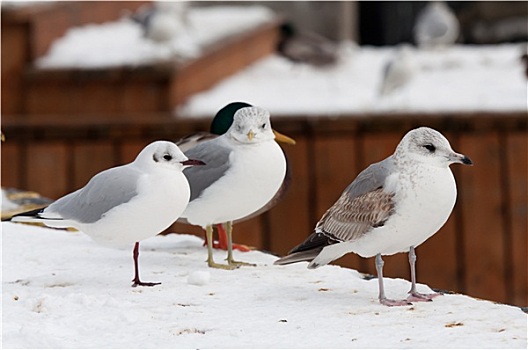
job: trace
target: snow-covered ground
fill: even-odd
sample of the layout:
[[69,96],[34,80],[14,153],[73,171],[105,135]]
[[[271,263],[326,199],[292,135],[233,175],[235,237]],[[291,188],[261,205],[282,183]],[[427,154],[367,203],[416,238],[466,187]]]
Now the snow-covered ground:
[[[70,232],[10,223],[2,223],[3,276],[2,281],[2,342],[4,348],[527,348],[527,315],[518,308],[475,299],[462,295],[447,295],[436,298],[433,302],[391,308],[380,305],[377,300],[377,279],[367,280],[355,270],[331,266],[309,271],[304,263],[280,267],[272,265],[276,257],[256,251],[245,253],[235,252],[237,259],[257,263],[258,267],[244,267],[234,271],[224,271],[206,268],[206,250],[202,245],[202,240],[194,236],[175,234],[155,237],[142,242],[140,264],[142,279],[146,281],[162,281],[160,286],[134,288],[130,286],[133,273],[131,250],[117,250],[99,246],[81,232]],[[405,297],[410,282],[399,279],[385,279],[389,297]],[[217,251],[215,258],[220,262],[225,256],[225,252]],[[431,291],[426,285],[419,285],[420,291]]]
[[323,69],[301,64],[294,64],[282,57],[275,55],[264,59],[218,84],[210,90],[195,95],[184,105],[177,109],[178,115],[189,117],[209,117],[230,100],[246,101],[267,108],[272,114],[284,116],[299,115],[339,116],[359,113],[402,112],[527,111],[527,83],[520,57],[526,46],[518,44],[506,44],[489,46],[456,46],[440,51],[411,50],[413,73],[408,84],[387,97],[379,94],[385,64],[395,55],[397,47],[363,47],[343,46],[340,63],[328,69]]
[[44,68],[94,68],[143,65],[163,61],[172,60],[175,55],[180,59],[188,59],[198,56],[203,48],[211,44],[232,36],[255,28],[274,19],[274,13],[265,7],[259,6],[242,7],[238,6],[213,6],[215,7],[189,8],[188,15],[188,30],[171,41],[164,43],[158,43],[144,37],[140,25],[125,17],[119,21],[100,24],[93,24],[71,28],[65,35],[54,42],[46,55],[35,62],[37,67]]

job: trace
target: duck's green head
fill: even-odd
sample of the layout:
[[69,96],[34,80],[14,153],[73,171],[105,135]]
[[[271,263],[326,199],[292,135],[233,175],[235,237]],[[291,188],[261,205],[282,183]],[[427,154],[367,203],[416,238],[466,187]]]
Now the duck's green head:
[[239,109],[247,107],[253,107],[249,104],[244,102],[233,102],[223,107],[223,108],[218,111],[213,120],[210,127],[210,132],[217,135],[221,135],[227,132],[233,122],[234,115]]

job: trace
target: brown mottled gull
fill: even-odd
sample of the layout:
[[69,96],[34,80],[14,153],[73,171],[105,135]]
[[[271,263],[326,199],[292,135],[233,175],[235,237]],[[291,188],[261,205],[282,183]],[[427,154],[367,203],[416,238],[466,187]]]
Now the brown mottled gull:
[[[422,127],[409,131],[398,145],[394,154],[379,162],[371,165],[359,174],[355,180],[348,186],[334,205],[328,209],[316,226],[314,232],[302,243],[290,251],[288,255],[274,262],[279,265],[303,261],[311,261],[307,268],[316,268],[329,263],[350,252],[366,257],[376,256],[376,265],[379,283],[379,299],[382,304],[390,306],[406,305],[413,301],[428,301],[439,294],[421,294],[416,291],[415,264],[415,247],[421,244],[439,230],[447,220],[455,204],[457,193],[455,179],[449,167],[451,163],[473,164],[469,158],[453,151],[447,139],[437,131],[426,127]],[[384,292],[382,268],[383,264],[382,255],[392,255],[400,252],[409,252],[412,285],[409,297],[405,300],[395,300],[387,299]]]

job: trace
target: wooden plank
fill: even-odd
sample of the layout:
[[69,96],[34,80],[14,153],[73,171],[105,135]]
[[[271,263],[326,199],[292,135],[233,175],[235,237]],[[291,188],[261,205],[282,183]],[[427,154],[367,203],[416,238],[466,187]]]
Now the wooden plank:
[[507,148],[506,152],[508,169],[507,170],[509,187],[510,211],[510,216],[509,218],[511,226],[511,252],[506,252],[506,258],[511,260],[511,265],[513,269],[510,273],[513,280],[513,284],[509,301],[515,305],[524,306],[528,305],[528,285],[527,281],[528,277],[528,216],[528,181],[528,137],[526,133],[512,133],[507,138]]
[[28,156],[25,160],[26,162],[25,166],[27,170],[27,190],[38,192],[43,196],[53,199],[57,199],[68,193],[69,186],[68,181],[71,175],[69,171],[70,167],[69,160],[69,145],[62,142],[33,142],[28,144],[27,149]]
[[22,175],[20,169],[22,156],[21,158],[22,151],[21,150],[22,146],[16,143],[6,141],[2,143],[1,148],[1,187],[7,187],[20,188],[23,186],[23,182]]
[[[64,84],[62,87],[59,83],[51,81],[48,83],[33,81],[29,78],[26,82],[26,100],[24,106],[24,110],[29,114],[35,114],[64,113],[68,112],[71,113],[72,100],[77,101],[74,97],[74,91],[70,88],[65,88]],[[78,102],[76,106],[80,107]]]
[[28,46],[29,38],[29,27],[24,24],[4,23],[4,8],[2,8],[1,45],[1,85],[2,115],[11,114],[22,113],[24,108],[24,92],[23,94],[24,84],[21,75],[30,59]]
[[174,77],[172,78],[168,93],[170,102],[173,106],[181,103],[193,94],[208,89],[221,80],[239,71],[255,61],[274,52],[276,43],[278,38],[278,22],[273,22],[259,27],[242,34],[228,38],[222,41],[222,45],[216,44],[206,49],[202,57],[180,66]]
[[233,227],[233,242],[242,244],[259,249],[262,249],[263,238],[262,237],[262,220],[260,216],[242,222],[236,223]]
[[170,111],[175,107],[169,105],[166,91],[168,89],[166,83],[155,81],[131,81],[125,81],[120,88],[121,92],[118,110],[124,113],[136,113],[142,111],[149,111],[153,112],[160,111]]
[[295,246],[303,241],[312,231],[315,223],[318,219],[309,217],[310,204],[309,203],[309,172],[308,167],[312,166],[307,154],[308,146],[308,141],[306,137],[296,137],[297,143],[295,146],[283,147],[289,161],[292,171],[292,181],[289,189],[282,201],[265,214],[266,226],[269,231],[265,231],[266,249],[281,255],[285,254]]
[[149,141],[139,140],[128,140],[120,143],[119,157],[118,164],[124,164],[132,162],[137,156],[143,148],[149,144]]
[[[352,134],[345,136],[329,136],[317,137],[315,141],[315,150],[314,157],[315,163],[316,219],[319,220],[322,215],[334,204],[344,190],[352,181],[357,175],[356,144]],[[335,264],[360,270],[362,269],[362,258],[355,254],[351,253],[336,261]]]
[[461,286],[457,278],[457,270],[459,258],[456,254],[456,228],[454,215],[453,213],[444,226],[434,235],[416,249],[417,260],[416,265],[417,281],[428,285],[432,288],[451,291],[460,292]]
[[167,230],[164,231],[165,235],[167,233],[189,234],[191,234],[199,237],[203,239],[205,238],[205,232],[201,227],[192,225],[177,223],[172,224]]
[[465,244],[464,249],[465,279],[466,293],[471,296],[503,302],[506,302],[506,288],[504,272],[504,235],[502,221],[502,201],[500,183],[500,164],[499,141],[496,133],[490,133],[462,135],[460,139],[460,149],[474,161],[474,167],[462,169],[458,188],[462,206],[464,237]]
[[99,141],[91,142],[87,141],[82,143],[78,143],[73,146],[73,178],[71,182],[74,188],[69,190],[74,190],[82,187],[96,174],[107,169],[118,165],[114,156],[114,148],[111,142],[107,141]]

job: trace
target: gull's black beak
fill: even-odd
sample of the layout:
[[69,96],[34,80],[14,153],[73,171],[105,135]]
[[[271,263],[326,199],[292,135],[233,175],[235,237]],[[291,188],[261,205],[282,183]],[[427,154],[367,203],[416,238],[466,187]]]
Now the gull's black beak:
[[466,165],[473,165],[473,164],[472,160],[468,157],[462,154],[456,153],[454,152],[447,156],[448,160],[452,163],[460,163]]
[[461,163],[465,165],[469,165],[472,166],[473,164],[472,160],[468,157],[467,156],[463,156],[462,160],[461,158]]

